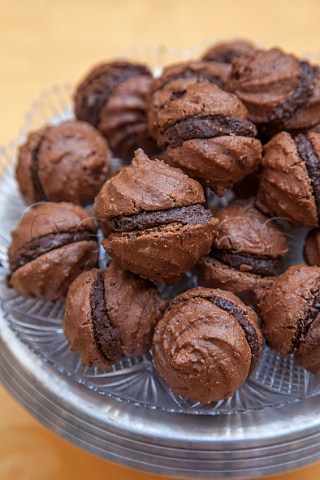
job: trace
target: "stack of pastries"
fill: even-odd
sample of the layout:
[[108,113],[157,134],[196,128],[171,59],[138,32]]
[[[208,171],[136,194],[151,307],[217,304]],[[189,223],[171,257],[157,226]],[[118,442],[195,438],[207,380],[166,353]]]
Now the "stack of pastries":
[[[84,365],[108,369],[124,355],[142,355],[151,349],[154,367],[174,393],[198,402],[220,401],[233,395],[256,368],[265,343],[280,354],[293,354],[297,364],[316,375],[320,371],[320,67],[277,48],[261,49],[245,39],[212,45],[200,58],[165,67],[159,77],[154,78],[148,66],[127,60],[106,62],[94,67],[76,87],[73,98],[75,119],[55,125],[45,125],[30,134],[18,153],[16,176],[21,194],[29,207],[14,231],[8,253],[10,266],[9,285],[22,295],[48,301],[65,298],[64,332],[72,350],[80,356]],[[200,285],[171,298],[164,298],[160,284],[176,285],[190,271]],[[287,228],[305,227],[306,237],[304,248],[296,241],[288,248]],[[102,244],[110,259],[106,269],[99,268],[99,250]],[[301,247],[306,262],[285,268],[289,258],[293,264]],[[119,168],[114,168],[115,158],[122,160]]]

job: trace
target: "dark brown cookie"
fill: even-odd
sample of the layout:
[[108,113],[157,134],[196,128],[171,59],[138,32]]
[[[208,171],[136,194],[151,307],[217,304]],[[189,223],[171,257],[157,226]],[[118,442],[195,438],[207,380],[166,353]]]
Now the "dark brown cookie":
[[259,310],[263,322],[262,331],[270,347],[280,353],[285,354],[294,354],[296,363],[300,366],[315,374],[320,374],[320,268],[303,265],[294,265],[281,275],[275,279],[272,285],[265,293],[259,304]]
[[212,249],[209,255],[200,260],[198,267],[199,280],[200,284],[210,287],[222,288],[237,294],[246,300],[254,301],[257,291],[270,285],[272,281],[271,277],[280,273],[282,266],[282,258],[287,252],[288,248],[284,233],[278,225],[255,208],[253,198],[245,201],[234,202],[229,206],[214,212],[214,216],[219,220],[216,237],[213,242]]
[[320,267],[320,228],[316,228],[318,229],[311,230],[308,234],[305,241],[304,248],[304,257],[307,264],[312,266],[316,266]]
[[127,272],[122,271],[114,262],[110,262],[105,272],[95,269],[82,273],[70,286],[66,300],[63,322],[64,331],[73,351],[79,354],[85,366],[99,366],[107,369],[124,355],[140,355],[147,352],[151,345],[154,328],[167,305],[167,301],[163,299],[152,284]]
[[288,132],[282,132],[274,136],[264,148],[264,154],[262,162],[262,172],[257,200],[257,206],[264,211],[282,218],[290,222],[294,225],[303,225],[310,228],[314,228],[319,224],[320,208],[320,133],[311,132],[293,137]]
[[175,165],[181,167],[187,174],[213,189],[219,195],[223,195],[225,189],[231,187],[257,168],[260,162],[262,149],[260,141],[254,138],[256,134],[256,127],[247,118],[246,108],[236,96],[220,89],[217,85],[203,81],[190,83],[190,79],[179,79],[171,82],[161,90],[162,104],[156,115],[157,135],[158,143],[161,147],[166,149],[166,154]]
[[160,77],[154,79],[151,83],[148,95],[148,128],[151,135],[157,140],[157,113],[163,106],[163,96],[161,93],[164,87],[174,80],[183,79],[187,80],[188,84],[196,83],[200,80],[216,84],[220,87],[223,88],[228,79],[231,72],[231,65],[226,65],[219,63],[209,63],[201,61],[186,61],[186,62],[170,65],[165,67]]
[[233,67],[228,88],[239,96],[248,109],[249,119],[259,126],[267,133],[274,134],[283,130],[292,130],[307,129],[319,122],[320,112],[320,70],[305,61],[301,61],[293,55],[285,53],[276,47],[269,50],[253,50],[233,61]]
[[91,203],[107,178],[110,166],[111,153],[106,141],[96,129],[84,122],[76,121],[67,121],[55,126],[47,126],[29,135],[26,143],[19,148],[18,161],[16,169],[16,176],[21,193],[27,202],[50,201],[59,202],[66,201],[79,204],[86,204]]
[[151,73],[146,66],[128,61],[114,61],[99,65],[91,70],[79,85],[74,96],[76,118],[90,123],[103,133],[108,140],[115,155],[127,161],[131,160],[134,151],[139,147],[143,148],[151,155],[157,151],[156,145],[147,132],[146,98],[152,79]]
[[102,242],[108,254],[112,256],[121,267],[152,280],[165,283],[175,283],[203,255],[209,251],[215,231],[216,221],[208,210],[201,205],[204,201],[204,193],[200,184],[186,175],[180,170],[169,166],[160,160],[151,161],[142,150],[138,150],[131,165],[123,169],[105,184],[96,199],[94,207],[95,214],[102,223],[108,238]]
[[262,349],[263,341],[256,314],[232,293],[216,289],[208,289],[199,287],[188,291],[178,296],[174,299],[157,325],[154,336],[152,350],[155,367],[161,376],[175,394],[184,396],[195,401],[209,403],[213,401],[219,401],[234,394],[256,367]]
[[233,40],[215,44],[208,48],[202,57],[202,60],[206,62],[216,62],[228,65],[232,64],[233,60],[240,57],[245,54],[252,51],[256,48],[253,43],[246,40],[240,39]]
[[16,229],[12,233],[12,240],[8,252],[11,271],[9,283],[20,294],[44,300],[53,300],[65,297],[69,284],[82,272],[97,266],[99,248],[96,237],[96,225],[92,217],[82,207],[67,203],[48,203],[35,205],[25,213]]

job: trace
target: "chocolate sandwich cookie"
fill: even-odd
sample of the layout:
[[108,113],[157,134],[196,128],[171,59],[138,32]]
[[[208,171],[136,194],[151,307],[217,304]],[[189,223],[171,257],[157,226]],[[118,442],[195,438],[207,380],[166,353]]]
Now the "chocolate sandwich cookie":
[[320,267],[320,228],[316,228],[318,229],[311,230],[308,234],[305,241],[304,248],[304,257],[307,264],[312,266],[316,266]]
[[283,130],[298,130],[310,128],[319,122],[320,114],[320,68],[311,65],[306,61],[301,61],[293,55],[285,53],[277,47],[269,50],[254,50],[243,55],[237,59],[233,60],[233,67],[228,88],[238,95],[249,111],[249,119],[260,127],[266,134],[274,134]]
[[161,92],[164,87],[174,80],[185,79],[188,84],[196,83],[199,81],[208,81],[217,85],[221,88],[224,88],[231,71],[231,65],[226,65],[221,63],[198,61],[186,61],[186,62],[170,65],[164,68],[160,77],[154,79],[151,83],[147,98],[148,114],[148,125],[149,133],[157,140],[157,113],[163,106],[163,101],[166,101],[166,97]]
[[128,61],[114,61],[98,65],[89,72],[78,87],[74,95],[76,117],[91,124],[101,131],[108,140],[115,155],[127,161],[131,160],[134,150],[139,147],[143,148],[151,155],[157,151],[156,145],[147,132],[146,97],[152,78],[152,74],[146,66]]
[[236,39],[230,41],[218,43],[213,45],[209,47],[202,57],[202,60],[206,62],[217,62],[221,63],[225,65],[231,65],[233,60],[240,57],[245,54],[252,51],[256,48],[253,43],[246,40],[240,39]]
[[296,364],[315,374],[320,374],[320,268],[303,265],[294,265],[281,275],[275,279],[272,285],[265,293],[259,304],[259,309],[262,320],[262,331],[270,347],[281,354],[294,354]]
[[198,261],[200,257],[209,251],[215,232],[217,220],[212,217],[211,212],[203,207],[204,193],[201,184],[185,175],[181,170],[171,167],[159,160],[151,161],[140,148],[136,153],[131,165],[122,169],[118,174],[106,182],[97,197],[94,206],[94,213],[102,224],[107,237],[102,243],[107,252],[122,268],[154,281],[173,284]]
[[257,210],[254,205],[254,198],[248,200],[234,202],[229,206],[213,212],[218,221],[217,231],[210,254],[201,259],[198,266],[199,283],[208,287],[222,288],[237,294],[247,301],[255,301],[256,292],[262,288],[269,286],[272,282],[272,277],[280,273],[282,266],[282,257],[287,253],[288,247],[283,231],[276,223]]
[[184,396],[194,401],[208,403],[215,401],[219,401],[232,396],[254,370],[257,365],[263,346],[263,339],[259,327],[257,315],[238,298],[232,293],[217,289],[208,289],[199,287],[188,291],[174,298],[156,327],[152,347],[153,359],[155,367],[163,379],[175,394]]
[[158,145],[166,150],[166,154],[175,165],[181,168],[189,175],[195,178],[204,186],[209,186],[219,195],[223,195],[226,188],[229,188],[256,169],[260,162],[262,150],[260,141],[254,138],[257,132],[255,127],[247,118],[247,111],[241,101],[234,95],[220,89],[217,85],[203,81],[190,84],[188,79],[181,79],[170,82],[161,92],[162,96],[162,108],[158,111],[156,116]]
[[141,355],[149,350],[155,325],[162,315],[168,302],[162,298],[154,286],[150,283],[120,269],[114,262],[110,262],[105,272],[95,269],[85,272],[78,276],[70,286],[66,300],[63,322],[64,333],[71,345],[72,350],[79,354],[85,366],[99,366],[107,369],[124,355]]
[[79,204],[86,204],[91,203],[107,178],[110,166],[111,153],[106,141],[96,129],[84,122],[76,121],[67,121],[55,126],[46,126],[30,134],[25,144],[20,147],[18,155],[18,161],[16,169],[16,176],[21,193],[27,202],[51,201],[58,202],[66,201]]
[[319,224],[320,208],[320,133],[310,132],[293,137],[288,132],[282,132],[274,136],[264,148],[264,154],[262,162],[262,172],[257,200],[257,206],[265,212],[281,217],[295,225],[300,225],[313,228]]
[[36,204],[26,212],[17,227],[12,233],[12,240],[8,252],[11,271],[9,283],[17,292],[25,296],[33,297],[43,300],[54,300],[65,297],[69,284],[82,272],[97,266],[99,248],[96,237],[96,225],[92,217],[82,207],[67,203],[48,203]]

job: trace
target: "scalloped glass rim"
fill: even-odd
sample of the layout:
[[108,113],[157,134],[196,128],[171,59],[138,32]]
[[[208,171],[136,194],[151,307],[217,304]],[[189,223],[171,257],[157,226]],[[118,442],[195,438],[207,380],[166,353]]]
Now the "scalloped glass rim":
[[[84,368],[76,355],[69,350],[61,326],[63,307],[61,302],[49,303],[26,299],[7,289],[4,282],[8,267],[6,253],[10,238],[9,233],[26,208],[18,193],[13,171],[17,145],[23,141],[27,132],[40,127],[44,122],[57,123],[74,117],[70,98],[72,90],[71,82],[64,85],[52,87],[50,91],[43,92],[31,107],[25,118],[25,122],[18,139],[10,143],[8,147],[0,149],[0,154],[7,167],[1,179],[0,206],[0,217],[3,228],[0,234],[0,254],[2,283],[0,294],[0,307],[11,328],[23,343],[33,352],[66,376],[99,394],[142,407],[164,410],[168,412],[207,415],[213,415],[249,412],[288,405],[320,394],[320,380],[307,372],[294,365],[293,357],[284,357],[266,348],[257,369],[252,376],[236,393],[232,398],[210,405],[195,403],[174,395],[162,381],[153,367],[149,354],[142,357],[124,358],[109,371],[104,372],[96,368]],[[185,59],[200,51],[195,49],[181,53],[176,50],[165,50],[161,47],[152,51],[152,56],[148,62],[154,69],[171,61]],[[185,278],[177,288],[181,290],[194,285],[194,280],[190,276]],[[145,62],[148,55],[147,47],[134,55],[125,54]],[[295,231],[300,237],[300,247],[306,231]],[[288,259],[288,263],[296,263],[297,255]],[[296,251],[297,244],[292,243],[292,251]],[[299,261],[302,261],[301,248],[299,248]],[[228,199],[221,199],[224,204]],[[289,240],[292,232],[288,231]]]

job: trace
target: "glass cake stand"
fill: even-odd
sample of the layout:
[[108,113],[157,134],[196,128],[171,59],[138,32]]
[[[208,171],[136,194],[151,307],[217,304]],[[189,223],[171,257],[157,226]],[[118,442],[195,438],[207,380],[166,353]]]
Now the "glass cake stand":
[[[26,132],[37,128],[45,122],[56,123],[73,117],[71,105],[71,85],[63,85],[43,93],[28,113],[19,139],[0,151],[5,167],[0,179],[0,377],[3,383],[23,406],[48,428],[82,448],[115,463],[157,474],[175,477],[191,478],[240,479],[266,476],[305,466],[320,459],[320,379],[297,367],[292,358],[279,355],[266,348],[256,371],[232,398],[208,405],[192,402],[173,394],[163,382],[153,367],[149,354],[140,357],[124,358],[108,371],[83,367],[78,357],[70,350],[63,334],[61,323],[63,312],[63,302],[43,302],[25,298],[6,287],[6,278],[8,271],[7,250],[10,240],[10,233],[27,207],[20,198],[14,176],[14,166],[17,144],[24,140]],[[154,52],[140,51],[140,59],[159,67],[166,62],[189,57],[190,52],[183,55],[159,49]],[[287,264],[303,262],[301,253],[305,230],[287,231],[290,248]],[[196,284],[196,280],[190,275],[185,277],[178,286],[164,289],[166,294],[170,296]]]

